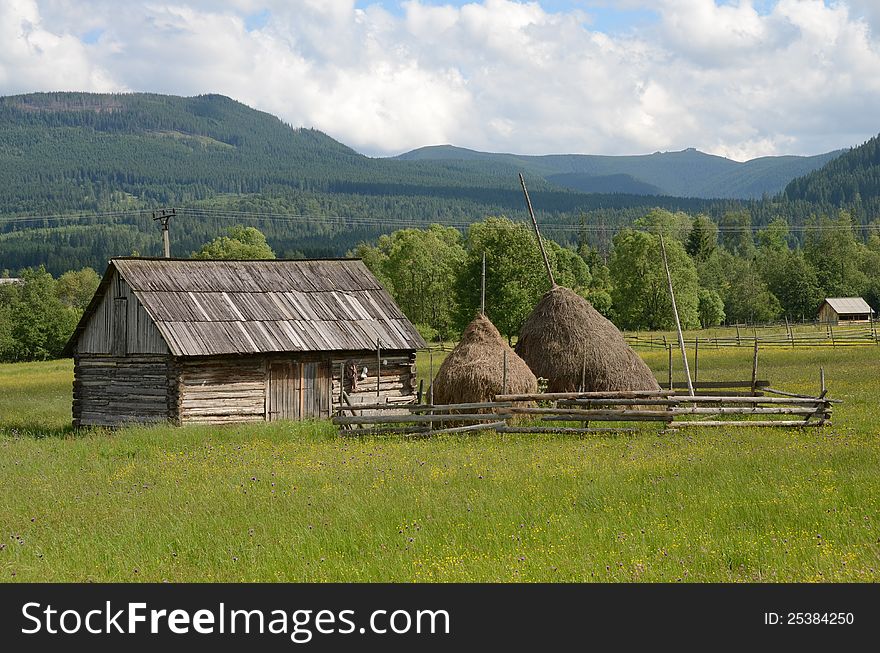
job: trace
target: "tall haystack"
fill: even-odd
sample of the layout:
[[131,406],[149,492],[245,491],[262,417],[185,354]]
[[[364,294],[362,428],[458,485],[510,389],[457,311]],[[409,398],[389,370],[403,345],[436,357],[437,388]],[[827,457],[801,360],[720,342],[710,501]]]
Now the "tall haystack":
[[586,300],[568,288],[555,286],[542,297],[522,327],[515,350],[537,376],[548,379],[548,392],[578,392],[584,380],[584,391],[659,390],[659,385],[650,369],[628,345],[618,329]]
[[491,321],[483,315],[478,315],[466,328],[459,343],[445,359],[434,380],[434,404],[450,404],[492,401],[497,394],[501,394],[504,371],[504,352],[507,351],[507,391],[511,394],[537,393],[537,379],[527,365],[507,344]]

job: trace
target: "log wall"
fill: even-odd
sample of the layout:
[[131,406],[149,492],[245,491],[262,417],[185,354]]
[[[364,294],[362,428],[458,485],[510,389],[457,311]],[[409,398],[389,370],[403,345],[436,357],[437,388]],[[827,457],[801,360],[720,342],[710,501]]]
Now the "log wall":
[[[378,401],[413,396],[415,389],[415,353],[391,352],[382,356],[381,374],[377,376],[377,358],[361,351],[329,354],[283,354],[186,358],[155,355],[76,355],[73,410],[74,426],[113,425],[135,422],[211,423],[216,424],[282,419],[326,417],[339,408],[340,392],[340,369],[346,362],[354,361],[359,375],[366,368],[366,379],[358,378],[356,389],[348,388],[349,401],[353,403],[377,403],[377,380],[380,380]],[[288,398],[285,389],[275,388],[276,395],[270,393],[270,370],[274,370],[277,384],[279,367],[285,364],[300,381],[291,385],[297,392]],[[282,397],[293,406],[290,410],[279,412],[277,397]],[[270,396],[276,396],[275,402],[269,401]]]
[[178,379],[177,414],[180,423],[229,423],[265,420],[267,379],[267,357],[242,356],[237,357],[198,358],[176,359],[175,365]]
[[73,426],[116,426],[128,423],[153,423],[174,420],[176,407],[176,380],[174,376],[170,356],[133,356],[121,357],[77,354],[74,358]]

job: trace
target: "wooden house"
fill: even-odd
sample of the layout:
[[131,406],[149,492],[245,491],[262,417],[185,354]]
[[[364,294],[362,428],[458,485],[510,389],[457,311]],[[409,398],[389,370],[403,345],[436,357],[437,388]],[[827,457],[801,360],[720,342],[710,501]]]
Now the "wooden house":
[[866,301],[860,297],[848,297],[844,298],[825,298],[819,310],[819,322],[829,324],[837,324],[841,322],[868,322],[872,320],[874,312]]
[[73,425],[117,425],[131,422],[216,423],[328,417],[341,400],[353,403],[377,403],[414,394],[416,350],[426,346],[421,336],[362,262],[357,259],[232,261],[176,259],[120,258],[111,260],[101,282],[65,349],[74,358]]

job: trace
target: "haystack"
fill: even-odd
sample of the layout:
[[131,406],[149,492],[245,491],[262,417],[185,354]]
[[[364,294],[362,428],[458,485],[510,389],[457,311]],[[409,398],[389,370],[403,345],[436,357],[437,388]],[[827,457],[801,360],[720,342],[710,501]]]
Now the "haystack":
[[496,395],[502,392],[504,352],[507,351],[507,391],[511,394],[537,393],[537,379],[527,365],[507,344],[491,321],[482,315],[478,315],[466,328],[459,343],[446,358],[435,377],[433,391],[435,404],[450,404],[492,401]]
[[585,391],[660,390],[659,385],[650,369],[628,345],[619,330],[586,300],[568,288],[556,286],[543,296],[522,327],[515,350],[536,375],[548,379],[548,392],[580,392],[583,377]]

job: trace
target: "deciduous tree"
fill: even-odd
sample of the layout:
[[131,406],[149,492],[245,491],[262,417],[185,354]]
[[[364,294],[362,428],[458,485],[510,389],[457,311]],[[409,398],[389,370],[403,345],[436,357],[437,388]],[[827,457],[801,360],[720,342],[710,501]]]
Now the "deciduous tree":
[[[612,295],[615,313],[621,327],[628,329],[674,329],[674,318],[658,235],[626,229],[620,232],[614,239],[614,249],[610,264],[610,271],[613,283]],[[698,280],[695,265],[679,241],[671,240],[666,243],[667,257],[681,323],[684,328],[694,328],[699,326],[698,304]]]
[[234,225],[227,230],[227,235],[218,237],[206,244],[198,251],[192,254],[192,258],[201,259],[272,259],[276,258],[263,233],[254,227],[247,227],[240,225]]

